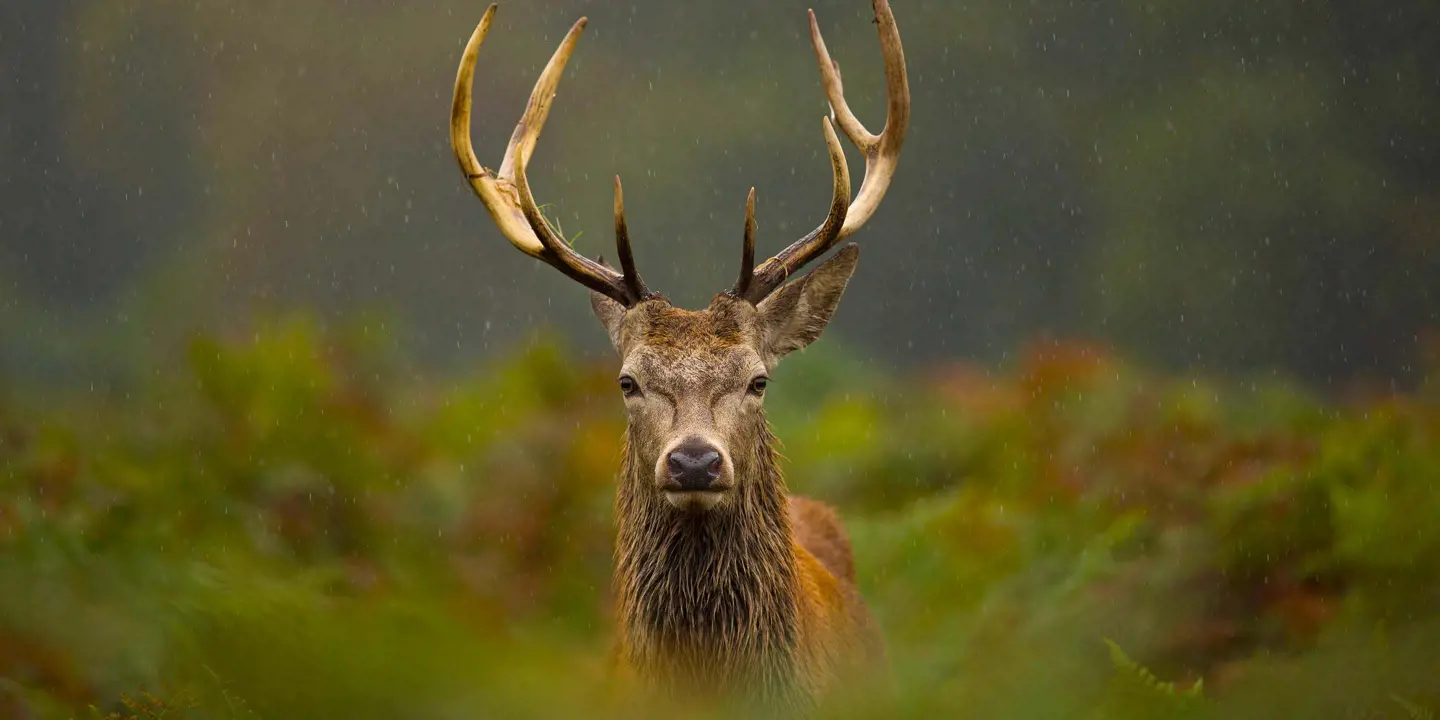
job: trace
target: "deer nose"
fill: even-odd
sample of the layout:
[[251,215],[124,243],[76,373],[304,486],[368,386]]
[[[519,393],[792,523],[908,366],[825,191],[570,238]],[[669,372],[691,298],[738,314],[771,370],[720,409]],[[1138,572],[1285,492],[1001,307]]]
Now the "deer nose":
[[682,491],[700,491],[709,490],[716,479],[720,476],[723,463],[720,453],[712,446],[700,444],[684,444],[669,453],[667,460],[668,474],[673,484],[679,486],[672,488]]

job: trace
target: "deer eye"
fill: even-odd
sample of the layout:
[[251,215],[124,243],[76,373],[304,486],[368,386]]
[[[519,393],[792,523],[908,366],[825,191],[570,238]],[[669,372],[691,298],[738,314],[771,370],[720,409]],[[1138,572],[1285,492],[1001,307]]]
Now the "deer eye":
[[619,386],[625,396],[630,396],[636,394],[639,389],[638,384],[631,376],[626,375],[619,377]]
[[749,385],[748,390],[751,394],[758,396],[763,395],[764,392],[768,384],[768,378],[763,375],[752,380]]

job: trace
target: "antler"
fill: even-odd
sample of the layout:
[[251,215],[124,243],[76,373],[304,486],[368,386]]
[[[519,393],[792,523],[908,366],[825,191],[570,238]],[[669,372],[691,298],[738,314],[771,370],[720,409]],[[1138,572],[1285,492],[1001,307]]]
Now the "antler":
[[[870,133],[849,108],[845,98],[838,64],[831,59],[820,32],[813,9],[809,12],[811,38],[834,121],[866,158],[865,176],[857,196],[851,202],[848,168],[830,119],[826,118],[823,129],[832,164],[834,195],[829,215],[820,226],[759,266],[752,269],[753,241],[747,237],[740,279],[731,293],[757,304],[795,272],[830,249],[841,239],[855,232],[874,214],[887,190],[896,168],[908,121],[910,105],[908,83],[901,39],[888,0],[872,0],[882,48],[888,97],[886,123],[880,136]],[[753,231],[753,197],[747,208],[747,236]]]
[[546,263],[589,288],[629,307],[651,296],[635,269],[623,214],[623,196],[618,176],[615,183],[615,201],[617,248],[624,273],[619,273],[576,252],[552,229],[537,207],[524,174],[546,119],[563,72],[587,20],[581,17],[565,36],[536,83],[523,114],[512,135],[498,173],[484,168],[476,157],[470,135],[473,77],[476,60],[498,6],[491,4],[464,49],[454,88],[450,129],[451,147],[465,176],[504,236],[519,250]]

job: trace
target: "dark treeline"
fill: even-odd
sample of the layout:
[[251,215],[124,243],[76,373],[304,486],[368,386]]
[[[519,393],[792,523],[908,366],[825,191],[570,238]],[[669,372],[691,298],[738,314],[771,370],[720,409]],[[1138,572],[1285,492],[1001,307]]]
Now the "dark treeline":
[[[1153,364],[1243,375],[1280,371],[1323,387],[1358,379],[1413,380],[1440,310],[1440,43],[1440,5],[1429,1],[1085,3],[894,0],[911,70],[914,116],[901,171],[884,208],[859,237],[865,258],[835,332],[849,345],[891,363],[959,357],[1002,363],[1035,334],[1095,336]],[[421,359],[444,367],[473,362],[541,323],[557,323],[597,349],[603,343],[579,291],[506,246],[460,179],[446,145],[445,122],[457,56],[484,3],[321,2],[317,0],[10,0],[0,7],[0,362],[4,375],[53,380],[134,374],[192,330],[237,327],[256,312],[302,305],[345,319],[380,313]],[[609,176],[625,177],[632,231],[646,278],[677,301],[699,305],[734,276],[746,188],[758,186],[762,250],[775,251],[823,217],[829,181],[818,124],[825,105],[806,36],[805,7],[813,2],[858,113],[877,129],[883,110],[879,55],[865,0],[592,3],[581,0],[518,0],[505,4],[480,61],[476,134],[484,163],[495,165],[538,71],[574,17],[591,19],[530,173],[541,200],[587,254],[609,252]]]

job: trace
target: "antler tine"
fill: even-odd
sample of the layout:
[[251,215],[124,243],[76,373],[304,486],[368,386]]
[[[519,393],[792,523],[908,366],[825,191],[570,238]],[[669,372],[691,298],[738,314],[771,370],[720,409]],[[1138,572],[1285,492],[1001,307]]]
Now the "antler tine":
[[742,261],[739,277],[732,294],[743,298],[748,294],[754,275],[754,237],[756,226],[754,213],[755,205],[755,188],[751,187],[747,198],[743,245],[742,250]]
[[611,269],[578,253],[552,229],[540,211],[529,188],[526,171],[529,159],[522,146],[514,164],[514,186],[519,196],[520,207],[529,224],[537,234],[546,252],[541,259],[588,288],[606,295],[629,308],[644,298],[639,294],[631,295],[627,278]]
[[[823,224],[754,270],[753,281],[737,283],[736,293],[757,304],[790,275],[860,228],[874,214],[885,194],[895,171],[909,118],[909,90],[901,39],[888,0],[872,0],[880,37],[885,68],[887,95],[886,123],[880,136],[870,133],[850,109],[845,99],[838,65],[830,56],[820,32],[813,9],[809,13],[811,38],[834,121],[866,157],[866,171],[858,195],[850,202],[848,169],[829,119],[824,128],[834,167],[836,196],[829,216]],[[844,177],[844,198],[840,198],[842,173]]]
[[642,281],[636,268],[629,237],[627,224],[625,220],[623,190],[620,177],[616,174],[614,186],[614,220],[617,250],[626,287],[633,298],[639,300],[649,297],[651,293]]
[[459,67],[453,93],[450,130],[450,139],[453,152],[472,189],[481,200],[504,236],[518,249],[530,256],[543,259],[543,247],[517,205],[501,190],[494,177],[477,159],[470,134],[471,122],[473,76],[478,53],[487,35],[498,5],[492,4],[486,11],[466,45]]
[[525,172],[552,103],[565,67],[586,24],[586,18],[579,19],[565,36],[536,83],[523,114],[512,135],[498,173],[493,173],[482,166],[476,157],[470,133],[473,75],[477,57],[498,6],[493,3],[487,10],[466,46],[457,75],[452,104],[450,136],[453,152],[471,187],[480,198],[504,236],[520,251],[543,261],[589,288],[630,307],[649,296],[635,271],[627,235],[616,239],[621,246],[623,275],[574,251],[550,226],[541,213],[529,189]]
[[842,130],[866,157],[866,172],[860,191],[853,202],[839,237],[847,237],[863,226],[878,208],[894,175],[908,123],[910,104],[908,81],[901,38],[888,0],[872,0],[882,50],[887,90],[887,117],[882,133],[878,136],[869,132],[850,109],[845,98],[838,64],[831,59],[819,29],[814,12],[810,11],[811,39],[822,76],[823,85],[834,115]]
[[815,53],[822,77],[822,84],[831,108],[832,116],[845,134],[862,152],[866,152],[878,142],[878,137],[869,132],[849,107],[843,92],[843,83],[838,63],[831,58],[819,28],[815,11],[808,10],[812,47]]
[[566,66],[588,21],[585,17],[578,19],[564,37],[539,77],[527,102],[526,108],[511,137],[499,170],[499,176],[506,179],[513,177],[515,162],[522,157],[527,164],[533,152],[548,115]]
[[791,275],[811,260],[827,251],[838,241],[848,213],[851,189],[848,165],[830,119],[822,118],[822,128],[832,166],[833,188],[832,204],[826,220],[817,228],[753,270],[750,283],[745,291],[735,290],[740,296],[757,304]]

